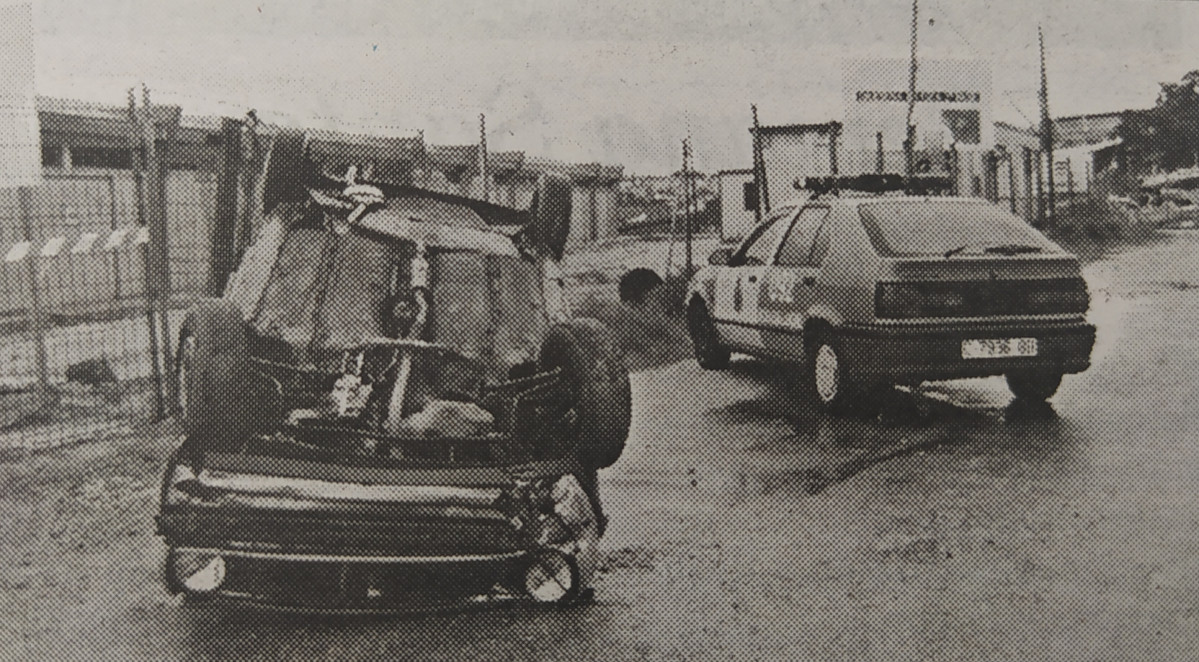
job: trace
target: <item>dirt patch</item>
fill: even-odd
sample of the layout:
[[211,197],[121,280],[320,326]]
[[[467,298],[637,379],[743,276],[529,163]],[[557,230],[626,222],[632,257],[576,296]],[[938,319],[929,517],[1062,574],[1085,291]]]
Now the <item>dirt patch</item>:
[[639,546],[633,546],[607,552],[599,565],[599,573],[609,573],[619,570],[654,570],[656,557],[653,551]]

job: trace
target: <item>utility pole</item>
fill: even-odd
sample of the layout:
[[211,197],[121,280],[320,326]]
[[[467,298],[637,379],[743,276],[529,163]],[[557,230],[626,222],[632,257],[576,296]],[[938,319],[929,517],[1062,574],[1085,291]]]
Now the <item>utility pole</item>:
[[1040,134],[1042,151],[1046,154],[1047,166],[1047,215],[1039,220],[1053,224],[1056,215],[1055,198],[1054,167],[1053,145],[1054,141],[1052,121],[1050,117],[1048,98],[1048,91],[1044,42],[1042,29],[1038,25],[1038,34],[1040,57],[1040,101],[1041,121]]
[[488,152],[486,136],[485,114],[479,114],[480,130],[479,157],[479,164],[482,198],[484,200],[490,202],[490,190],[488,178]]
[[764,212],[770,209],[764,160],[762,150],[760,127],[756,105],[751,105],[753,120],[753,150],[755,183],[758,191],[758,204],[755,209],[755,222],[760,223]]
[[683,139],[683,167],[685,210],[685,243],[686,275],[689,279],[693,272],[693,255],[692,251],[693,227],[690,161],[691,156],[690,149],[690,138]]
[[906,136],[904,142],[905,166],[905,176],[911,178],[914,172],[914,150],[916,133],[913,119],[916,96],[917,64],[918,10],[918,0],[913,0],[912,7],[912,15],[910,41],[910,55],[906,125]]

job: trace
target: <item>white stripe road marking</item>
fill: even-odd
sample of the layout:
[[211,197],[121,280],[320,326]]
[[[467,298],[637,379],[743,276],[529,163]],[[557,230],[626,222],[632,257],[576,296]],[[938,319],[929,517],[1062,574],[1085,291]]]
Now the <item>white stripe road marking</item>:
[[121,228],[113,231],[103,246],[103,250],[114,250],[121,246],[131,229],[132,228]]
[[43,247],[40,253],[40,257],[56,257],[66,243],[66,237],[61,236],[50,239]]
[[5,256],[4,261],[7,263],[12,263],[22,260],[30,251],[32,244],[28,241],[22,241],[12,246]]
[[81,254],[89,252],[94,244],[95,244],[100,235],[94,232],[84,232],[81,236],[79,240],[70,252],[73,254]]

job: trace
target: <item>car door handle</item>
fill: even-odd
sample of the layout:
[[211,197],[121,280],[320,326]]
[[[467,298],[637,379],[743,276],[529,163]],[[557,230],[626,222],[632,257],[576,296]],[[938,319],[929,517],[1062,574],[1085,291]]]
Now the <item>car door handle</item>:
[[748,282],[752,283],[756,283],[758,279],[756,275],[752,275],[748,277]]
[[816,282],[815,276],[807,276],[802,279],[803,284],[806,286],[814,286]]

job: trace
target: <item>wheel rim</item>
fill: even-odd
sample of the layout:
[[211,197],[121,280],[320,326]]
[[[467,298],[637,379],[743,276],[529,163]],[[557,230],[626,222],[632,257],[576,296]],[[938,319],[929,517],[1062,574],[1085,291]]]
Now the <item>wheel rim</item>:
[[827,403],[835,399],[838,395],[840,378],[839,360],[834,349],[828,345],[822,344],[817,351],[814,370],[816,391],[821,400]]
[[180,347],[180,356],[177,371],[177,401],[180,418],[184,420],[189,420],[189,375],[196,351],[196,341],[194,336],[187,336],[183,341]]

